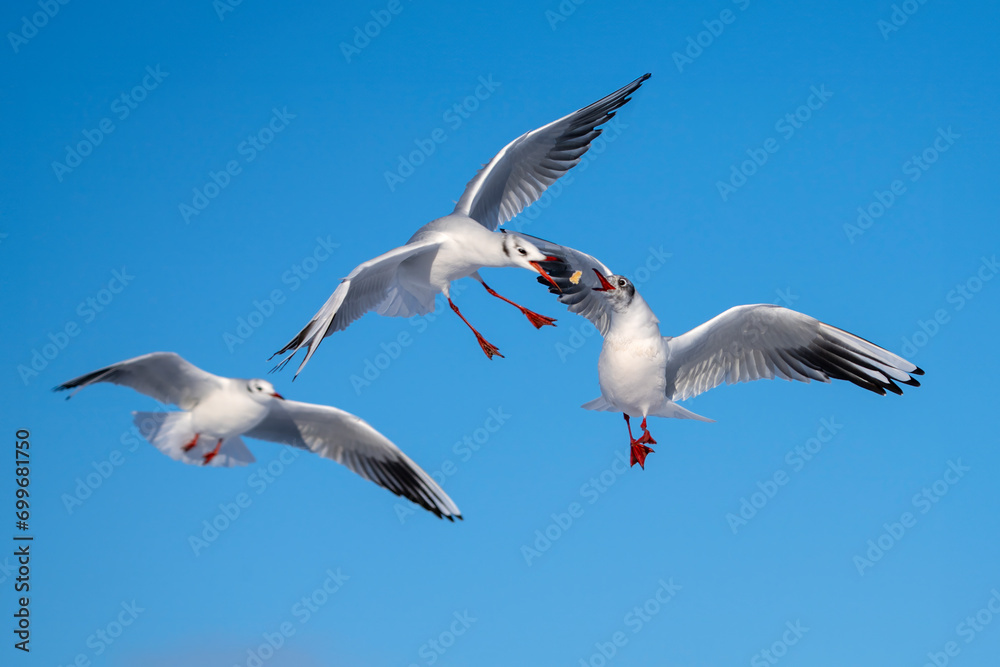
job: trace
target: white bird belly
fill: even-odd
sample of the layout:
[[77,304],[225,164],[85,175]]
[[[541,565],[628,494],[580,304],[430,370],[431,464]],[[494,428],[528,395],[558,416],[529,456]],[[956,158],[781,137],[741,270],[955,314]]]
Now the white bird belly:
[[204,436],[223,439],[243,434],[261,422],[268,413],[268,407],[256,401],[248,395],[244,397],[237,392],[233,393],[221,391],[209,396],[192,410],[192,426],[196,432]]
[[442,241],[428,268],[427,282],[437,290],[446,292],[451,282],[468,276],[484,266],[484,252],[496,245],[498,235],[488,230],[474,220],[465,216],[453,214],[435,220],[421,228],[410,240],[419,239],[430,233],[441,234]]
[[605,341],[598,363],[599,381],[602,395],[618,409],[632,416],[645,417],[663,404],[665,400],[665,374],[666,356],[661,339],[621,341],[609,336]]
[[446,291],[452,281],[467,277],[483,266],[475,261],[470,261],[458,245],[452,242],[443,244],[430,268],[429,277],[429,283],[436,288],[439,292]]

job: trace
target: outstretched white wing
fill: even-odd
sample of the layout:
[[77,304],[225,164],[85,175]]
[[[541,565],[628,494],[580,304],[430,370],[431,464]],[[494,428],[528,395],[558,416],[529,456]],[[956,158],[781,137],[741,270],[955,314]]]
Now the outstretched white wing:
[[795,311],[769,304],[736,306],[681,336],[667,339],[666,396],[672,400],[685,400],[726,382],[730,384],[777,377],[788,380],[829,382],[831,378],[845,380],[884,396],[887,391],[899,394],[903,393],[896,383],[919,386],[913,375],[922,375],[923,371],[908,361],[864,339]]
[[203,371],[173,352],[154,352],[117,363],[78,377],[54,388],[55,391],[74,389],[79,390],[88,385],[100,382],[107,382],[130,387],[163,403],[176,405],[184,410],[190,410],[207,394],[222,388],[224,384],[224,378]]
[[630,96],[651,74],[646,74],[621,89],[584,108],[519,137],[503,148],[468,184],[454,211],[474,219],[492,231],[512,218],[527,206],[536,201],[548,187],[577,164],[601,132],[597,127],[611,119],[615,111],[628,102]]
[[310,321],[298,334],[273,356],[291,351],[291,355],[281,361],[275,370],[282,368],[302,347],[308,347],[307,353],[296,371],[296,376],[300,373],[325,337],[344,329],[365,313],[377,307],[386,297],[388,288],[393,284],[400,264],[406,260],[424,253],[435,251],[441,246],[442,238],[437,235],[431,235],[423,239],[415,241],[389,251],[356,267],[348,276],[344,278],[326,302]]
[[360,476],[416,503],[438,516],[452,520],[463,517],[455,504],[433,479],[388,439],[359,417],[333,407],[310,404],[286,400],[276,400],[271,403],[271,409],[263,421],[244,435],[249,437],[301,447],[342,464]]

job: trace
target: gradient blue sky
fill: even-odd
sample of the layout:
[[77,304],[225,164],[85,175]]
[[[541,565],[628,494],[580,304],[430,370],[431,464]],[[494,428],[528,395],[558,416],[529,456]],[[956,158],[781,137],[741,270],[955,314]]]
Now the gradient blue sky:
[[[220,15],[220,2],[67,3],[36,32],[23,27],[40,5],[20,0],[0,11],[5,41],[0,208],[3,410],[11,526],[14,432],[29,428],[32,442],[32,653],[22,656],[5,628],[2,664],[197,665],[250,665],[266,635],[295,630],[263,665],[757,665],[780,653],[782,665],[924,665],[932,654],[955,665],[993,665],[1000,650],[1000,621],[987,606],[1000,584],[995,332],[1000,293],[993,260],[999,248],[997,10],[994,3],[911,2],[905,24],[889,2],[560,3],[352,2],[281,5],[245,1]],[[763,382],[719,389],[687,403],[716,424],[652,420],[658,444],[644,471],[615,463],[628,447],[622,418],[577,407],[597,395],[598,338],[585,320],[566,313],[526,271],[487,271],[496,290],[560,321],[541,332],[471,282],[455,287],[462,310],[507,357],[489,362],[454,315],[413,322],[368,316],[328,341],[294,385],[289,370],[271,379],[290,398],[339,406],[372,422],[428,471],[452,471],[444,486],[467,516],[459,525],[438,520],[328,461],[307,455],[282,464],[279,446],[252,441],[257,466],[211,471],[181,465],[129,437],[130,411],[156,409],[156,402],[119,386],[91,387],[67,403],[49,388],[100,366],[151,351],[173,350],[214,374],[264,376],[267,357],[293,335],[356,264],[406,240],[418,226],[449,211],[478,166],[516,136],[591,102],[647,71],[654,73],[571,182],[516,222],[530,233],[587,251],[636,280],[667,334],[679,334],[735,304],[779,301],[907,355],[927,371],[922,388],[883,398],[851,386]],[[242,492],[253,502],[196,556],[189,540]],[[857,559],[908,511],[913,519],[881,559],[860,571]],[[434,152],[391,190],[385,175],[438,131]],[[227,165],[236,173],[197,216],[180,211]],[[735,535],[728,519],[763,486],[774,495]],[[111,464],[113,472],[72,512],[64,502],[82,479]],[[54,166],[71,146],[112,128],[70,172]],[[357,52],[344,53],[374,13],[388,23]],[[65,344],[34,376],[18,372],[54,340]],[[0,560],[6,627],[14,608],[9,561]],[[735,168],[756,171],[723,199],[719,189]],[[273,122],[277,132],[258,150],[245,142]],[[376,362],[384,366],[368,386],[351,381]],[[256,324],[245,341],[232,343],[241,317]],[[330,570],[342,581],[334,594],[318,594]],[[119,617],[132,622],[108,645],[96,631],[116,632]],[[533,558],[523,548],[545,547],[536,530],[558,537]],[[828,439],[809,462],[793,452]],[[377,357],[406,333],[397,358]],[[305,619],[301,599],[323,599]],[[859,207],[879,215],[858,228]]]

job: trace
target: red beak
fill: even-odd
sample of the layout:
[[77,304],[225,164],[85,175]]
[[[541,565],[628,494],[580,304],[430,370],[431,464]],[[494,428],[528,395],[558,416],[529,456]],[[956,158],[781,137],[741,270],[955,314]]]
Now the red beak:
[[[542,276],[559,291],[561,292],[561,289],[558,285],[548,273],[540,266],[538,262],[529,262],[541,276]],[[545,261],[552,261],[558,258],[553,258],[547,257]]]
[[601,284],[601,287],[593,288],[594,291],[604,292],[611,291],[616,288],[608,282],[605,278],[597,269],[592,269],[597,276]]
[[276,392],[275,392],[271,394],[273,397],[283,400],[285,400],[283,396]]

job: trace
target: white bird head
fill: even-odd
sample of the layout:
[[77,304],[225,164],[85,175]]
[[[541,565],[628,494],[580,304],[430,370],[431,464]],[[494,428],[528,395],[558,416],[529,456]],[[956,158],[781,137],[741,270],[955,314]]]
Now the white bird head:
[[502,235],[502,249],[509,262],[509,265],[524,268],[538,273],[559,290],[555,282],[539,264],[539,262],[550,261],[561,261],[560,259],[543,253],[539,248],[526,238],[518,234],[504,231]]
[[284,397],[277,393],[273,385],[268,381],[261,379],[252,379],[247,381],[246,386],[247,390],[256,401],[261,403],[265,403],[273,398],[284,399]]
[[615,274],[607,278],[597,269],[593,269],[600,282],[600,287],[593,288],[593,290],[601,293],[604,298],[608,300],[616,312],[623,312],[628,309],[636,295],[636,290],[634,286],[628,279],[623,276]]

